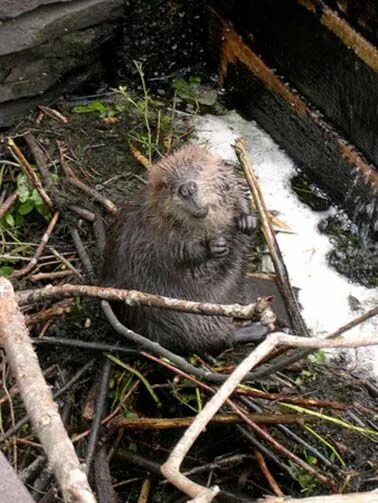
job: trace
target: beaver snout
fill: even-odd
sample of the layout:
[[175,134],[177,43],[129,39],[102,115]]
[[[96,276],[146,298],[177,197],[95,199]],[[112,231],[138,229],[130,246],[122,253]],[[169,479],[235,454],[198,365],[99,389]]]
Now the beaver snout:
[[188,182],[181,184],[178,189],[179,194],[185,199],[190,197],[197,193],[198,189],[198,184],[194,181],[188,181]]

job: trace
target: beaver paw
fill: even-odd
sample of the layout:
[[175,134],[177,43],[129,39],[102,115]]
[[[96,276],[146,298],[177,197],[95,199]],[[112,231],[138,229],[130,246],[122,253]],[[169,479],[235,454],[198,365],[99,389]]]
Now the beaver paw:
[[241,232],[246,234],[249,235],[253,234],[257,226],[257,217],[253,215],[249,214],[243,214],[238,217],[237,224],[238,224],[238,228]]
[[229,248],[225,238],[221,236],[218,237],[209,241],[209,250],[212,257],[219,258],[223,257],[228,255],[229,251]]

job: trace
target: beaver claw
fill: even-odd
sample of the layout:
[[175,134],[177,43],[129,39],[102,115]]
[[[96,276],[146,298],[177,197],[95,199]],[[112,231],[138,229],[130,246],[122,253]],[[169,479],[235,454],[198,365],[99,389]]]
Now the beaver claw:
[[225,238],[221,236],[218,237],[213,239],[209,241],[209,250],[212,257],[218,258],[222,257],[227,256],[229,252],[229,248]]
[[253,215],[249,214],[243,214],[239,216],[237,221],[238,229],[242,232],[249,235],[253,234],[257,226],[257,217]]

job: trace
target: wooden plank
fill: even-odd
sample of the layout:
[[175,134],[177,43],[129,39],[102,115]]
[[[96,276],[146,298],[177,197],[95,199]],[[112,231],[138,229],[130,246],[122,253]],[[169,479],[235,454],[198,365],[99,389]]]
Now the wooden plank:
[[16,474],[11,466],[8,462],[4,455],[0,451],[0,502],[5,503],[34,503],[34,499],[32,497],[20,480],[18,479]]
[[375,0],[325,0],[325,3],[339,14],[343,18],[347,20],[354,28],[365,36],[369,40],[377,46],[378,40],[378,2]]
[[340,203],[344,204],[350,215],[366,235],[378,238],[378,173],[366,159],[340,136],[318,113],[262,60],[233,28],[216,10],[210,8],[211,18],[210,35],[213,54],[217,46],[220,77],[226,88],[231,89],[233,101],[247,117],[257,120],[288,153],[291,158],[325,189],[333,194]]
[[378,165],[378,49],[367,40],[320,0],[247,0],[230,5],[224,0],[220,0],[224,13],[254,52],[260,55],[268,65],[276,69],[301,93],[353,144],[372,162]]

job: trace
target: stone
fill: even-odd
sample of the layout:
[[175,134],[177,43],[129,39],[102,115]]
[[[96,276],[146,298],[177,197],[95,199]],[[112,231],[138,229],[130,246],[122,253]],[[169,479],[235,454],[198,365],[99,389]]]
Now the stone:
[[59,37],[64,34],[79,30],[108,21],[117,19],[121,17],[123,12],[123,0],[79,0],[75,1],[42,6],[30,12],[28,12],[14,19],[9,20],[0,25],[0,55],[10,54],[19,51],[40,45],[45,42]]
[[18,120],[20,120],[37,106],[40,104],[50,104],[56,100],[65,93],[71,92],[78,87],[91,80],[98,79],[102,71],[102,67],[100,63],[93,63],[87,68],[81,70],[80,74],[67,78],[64,83],[47,92],[42,95],[35,97],[6,102],[0,105],[0,128],[5,128],[10,126]]
[[71,33],[37,47],[6,56],[0,57],[0,103],[30,96],[34,96],[44,93],[73,70],[87,65],[96,58],[98,48],[105,42],[111,38],[114,32],[114,26],[104,24]]
[[[20,1],[14,0],[0,0],[0,20],[5,20],[10,18],[14,18],[26,12],[28,12],[40,6],[52,3],[56,3],[56,0],[24,0]],[[62,2],[73,1],[71,0],[59,0]]]

